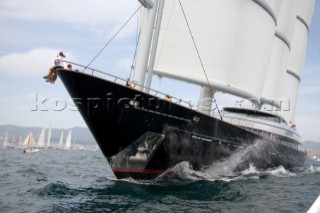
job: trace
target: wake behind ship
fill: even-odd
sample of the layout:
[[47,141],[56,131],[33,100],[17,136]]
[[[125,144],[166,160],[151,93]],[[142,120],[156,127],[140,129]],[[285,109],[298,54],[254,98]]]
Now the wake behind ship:
[[[305,153],[298,149],[301,139],[292,126],[288,125],[289,121],[293,121],[297,94],[300,79],[299,75],[303,62],[295,64],[291,58],[304,58],[306,43],[299,42],[307,39],[307,28],[311,20],[314,1],[302,4],[297,1],[263,1],[245,0],[201,2],[195,0],[181,1],[165,0],[141,1],[144,7],[143,23],[140,35],[134,67],[134,77],[128,81],[86,66],[86,70],[91,70],[92,74],[61,69],[57,69],[58,74],[75,103],[115,174],[119,178],[130,177],[140,179],[148,179],[156,177],[181,162],[186,161],[196,170],[201,170],[255,144],[259,144],[259,149],[248,152],[234,170],[240,170],[248,167],[251,162],[258,168],[266,168],[282,165],[288,168],[304,165]],[[164,93],[150,89],[152,79],[155,75],[195,84],[201,86],[199,110],[192,109],[187,102]],[[266,104],[279,108],[278,98],[285,98],[289,100],[291,109],[287,111],[271,112],[264,112],[258,109],[227,107],[222,112],[215,106],[218,113],[212,113],[214,98],[216,92],[223,92],[252,101],[256,107]],[[300,5],[305,10],[298,10]]]

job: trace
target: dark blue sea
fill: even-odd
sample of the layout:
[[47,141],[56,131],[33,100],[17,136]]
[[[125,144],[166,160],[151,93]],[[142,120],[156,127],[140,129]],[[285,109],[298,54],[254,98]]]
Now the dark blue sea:
[[14,213],[23,212],[198,212],[290,212],[306,212],[320,193],[320,161],[307,160],[304,167],[297,168],[293,171],[286,170],[282,167],[275,168],[264,171],[259,171],[252,166],[246,170],[236,174],[229,173],[227,163],[216,165],[203,172],[194,171],[186,161],[172,169],[174,175],[164,175],[158,179],[149,181],[121,180],[116,180],[111,171],[107,162],[100,151],[63,150],[53,149],[44,149],[32,154],[24,154],[22,149],[0,148],[0,213],[10,212]]

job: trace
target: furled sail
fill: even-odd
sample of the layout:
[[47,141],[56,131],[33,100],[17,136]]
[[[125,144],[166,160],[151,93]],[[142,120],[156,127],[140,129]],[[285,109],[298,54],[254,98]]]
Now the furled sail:
[[298,12],[295,20],[296,22],[293,36],[291,44],[291,48],[288,61],[287,72],[286,70],[284,89],[282,94],[285,99],[282,105],[282,110],[279,112],[288,120],[294,121],[294,116],[296,108],[298,94],[300,81],[300,76],[303,69],[307,46],[307,41],[310,23],[312,18],[315,0],[306,0],[304,1],[298,1]]
[[[260,99],[268,69],[269,63],[276,26],[278,14],[282,4],[280,0],[207,0],[181,0],[182,4],[196,44],[211,86],[216,90],[225,92],[246,98],[255,98]],[[163,14],[154,70],[155,74],[197,84],[203,86],[207,86],[207,81],[195,48],[179,2],[175,0],[166,0]]]

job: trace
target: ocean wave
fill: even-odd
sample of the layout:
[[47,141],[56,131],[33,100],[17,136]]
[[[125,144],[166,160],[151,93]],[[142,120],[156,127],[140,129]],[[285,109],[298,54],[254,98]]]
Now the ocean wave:
[[30,189],[29,191],[40,196],[50,196],[58,198],[64,197],[68,197],[77,195],[82,192],[80,191],[79,190],[70,188],[66,185],[62,183],[50,183],[41,188],[35,189]]

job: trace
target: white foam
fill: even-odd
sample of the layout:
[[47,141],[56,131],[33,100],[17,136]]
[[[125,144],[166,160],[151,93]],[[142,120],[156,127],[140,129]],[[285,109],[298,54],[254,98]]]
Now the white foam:
[[252,163],[250,163],[249,166],[249,168],[244,170],[245,171],[241,171],[242,176],[243,175],[247,175],[258,174],[260,173]]
[[265,173],[270,174],[277,177],[283,177],[296,176],[296,174],[292,173],[288,170],[286,170],[283,166],[279,166],[279,167],[271,169],[266,170]]
[[310,165],[304,172],[304,174],[312,174],[320,172],[320,167],[314,166],[315,165]]

